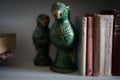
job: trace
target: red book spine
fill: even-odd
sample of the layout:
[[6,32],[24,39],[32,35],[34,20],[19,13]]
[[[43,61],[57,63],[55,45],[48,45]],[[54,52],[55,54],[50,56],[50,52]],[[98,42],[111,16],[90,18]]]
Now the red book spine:
[[87,71],[86,74],[88,76],[92,76],[93,72],[93,16],[87,16],[87,21],[88,19],[87,24],[87,29],[88,27],[87,32],[87,54],[86,52],[87,56],[85,57],[87,57],[87,61],[86,70]]

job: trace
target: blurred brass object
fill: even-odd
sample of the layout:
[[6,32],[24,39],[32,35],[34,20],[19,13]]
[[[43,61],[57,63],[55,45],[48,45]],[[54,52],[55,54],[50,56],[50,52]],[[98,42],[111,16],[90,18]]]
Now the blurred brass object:
[[13,56],[13,52],[9,51],[6,52],[2,54],[0,54],[0,62],[2,62],[7,59],[11,58]]
[[5,53],[5,52],[10,51],[16,48],[16,34],[14,33],[0,33],[0,54]]

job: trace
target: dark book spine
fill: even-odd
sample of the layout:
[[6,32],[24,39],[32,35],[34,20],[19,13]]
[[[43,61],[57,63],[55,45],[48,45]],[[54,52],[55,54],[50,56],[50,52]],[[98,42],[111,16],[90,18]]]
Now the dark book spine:
[[113,55],[112,59],[113,57],[112,61],[113,59],[112,64],[112,75],[116,76],[120,76],[120,62],[119,64],[120,58],[120,13],[116,13],[115,16],[114,22],[114,26],[113,39]]

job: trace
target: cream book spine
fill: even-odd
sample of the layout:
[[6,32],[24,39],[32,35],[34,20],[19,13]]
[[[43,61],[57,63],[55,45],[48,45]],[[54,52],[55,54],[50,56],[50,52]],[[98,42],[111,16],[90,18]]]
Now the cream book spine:
[[111,76],[112,64],[112,47],[113,33],[113,24],[114,16],[112,15],[102,15],[104,16],[104,20],[106,24],[105,23],[106,28],[106,32],[105,37],[106,35],[105,40],[105,55],[104,68],[104,76]]
[[95,17],[95,21],[94,36],[94,51],[93,49],[94,55],[94,75],[97,76],[109,76],[111,75],[111,71],[112,57],[111,59],[112,55],[112,42],[113,26],[113,15],[104,15],[96,14]]
[[79,72],[81,76],[85,76],[86,74],[86,47],[87,39],[86,41],[87,37],[87,17],[83,16],[81,20],[82,20],[81,23],[82,21],[81,26],[82,30],[81,28],[82,32],[81,33],[81,43],[80,54],[79,58],[80,56],[79,64],[80,64],[79,68],[80,66]]
[[105,28],[104,24],[105,24],[103,20],[102,19],[103,17],[101,15],[97,14],[95,16],[95,24],[94,33],[94,37],[93,41],[94,39],[93,43],[94,47],[93,49],[94,59],[94,71],[93,75],[96,76],[103,76],[104,74],[104,66],[105,52]]

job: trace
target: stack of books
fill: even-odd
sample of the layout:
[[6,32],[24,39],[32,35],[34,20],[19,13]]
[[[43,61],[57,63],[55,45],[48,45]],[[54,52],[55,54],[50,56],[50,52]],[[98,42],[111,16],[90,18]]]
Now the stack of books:
[[80,75],[85,76],[109,76],[113,75],[116,76],[120,75],[120,65],[118,61],[120,61],[120,26],[120,11],[114,10],[101,10],[100,13],[94,14],[88,14],[82,17],[81,16],[80,22],[81,20],[81,24],[79,28],[81,28],[79,32],[80,36],[79,34],[78,39],[79,37],[78,42],[79,44],[77,45],[79,50],[76,50],[76,52],[77,58],[75,63],[76,63],[78,71],[79,71]]

